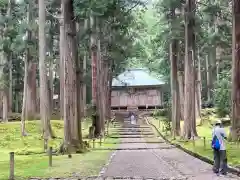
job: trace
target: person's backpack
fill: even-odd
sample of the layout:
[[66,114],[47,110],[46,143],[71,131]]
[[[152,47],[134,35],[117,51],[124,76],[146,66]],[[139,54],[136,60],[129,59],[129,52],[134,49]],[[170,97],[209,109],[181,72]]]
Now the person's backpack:
[[219,140],[215,134],[212,140],[212,148],[215,150],[219,151],[220,149],[220,144]]

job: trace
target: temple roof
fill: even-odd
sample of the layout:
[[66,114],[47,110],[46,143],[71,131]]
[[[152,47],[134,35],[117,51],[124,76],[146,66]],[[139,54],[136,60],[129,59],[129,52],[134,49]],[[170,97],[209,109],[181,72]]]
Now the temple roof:
[[150,75],[148,69],[144,68],[136,68],[132,69],[129,69],[119,75],[115,78],[113,78],[112,85],[113,86],[117,87],[128,86],[157,86],[165,84],[165,82],[158,79]]

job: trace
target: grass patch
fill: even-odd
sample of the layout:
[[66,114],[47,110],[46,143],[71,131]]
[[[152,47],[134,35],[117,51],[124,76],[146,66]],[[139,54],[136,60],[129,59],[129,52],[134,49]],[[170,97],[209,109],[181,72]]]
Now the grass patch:
[[[53,156],[53,167],[49,168],[48,165],[48,157],[43,151],[43,140],[41,136],[41,125],[40,121],[30,121],[26,123],[26,130],[29,135],[25,137],[21,137],[20,126],[20,122],[11,122],[4,124],[0,124],[0,138],[1,136],[0,145],[0,180],[7,180],[9,175],[9,152],[14,151],[15,153],[15,172],[16,180],[26,179],[29,177],[68,177],[73,175],[86,176],[94,176],[98,174],[101,168],[105,163],[109,156],[111,151],[106,150],[102,151],[96,150],[87,152],[83,154],[73,154],[71,159],[66,155]],[[54,149],[59,147],[60,143],[61,144],[64,132],[63,125],[63,121],[53,120],[51,122],[53,130],[57,138],[49,141],[49,145],[51,145]],[[96,139],[95,144],[95,148],[115,148],[120,139],[114,139],[115,143],[111,143],[113,139],[106,137],[101,146],[100,147],[99,139]],[[87,137],[89,126],[91,126],[91,122],[87,120],[82,123],[83,131],[83,137]],[[110,126],[109,133],[111,134],[112,131]],[[90,143],[91,148],[93,143]],[[89,139],[83,139],[89,141]]]
[[[195,139],[195,143],[191,140],[186,141],[181,139],[180,137],[176,137],[175,141],[173,139],[170,133],[170,132],[163,131],[163,127],[164,125],[165,124],[161,123],[161,118],[165,118],[164,117],[160,117],[157,119],[151,119],[151,123],[155,125],[157,128],[165,137],[173,142],[178,144],[189,150],[211,159],[213,159],[213,154],[211,146],[212,134],[212,129],[211,122],[204,123],[202,126],[197,126],[197,130],[199,137],[200,138]],[[226,141],[228,163],[233,166],[239,166],[240,164],[240,158],[239,154],[240,146],[238,143],[234,142],[230,142]],[[229,134],[229,127],[225,127],[226,133]],[[206,139],[204,148],[204,140],[203,136]],[[181,124],[182,128],[183,126],[183,121]],[[160,119],[160,124],[159,122]]]
[[[75,174],[81,176],[93,176],[98,175],[101,168],[105,163],[108,158],[110,151],[93,151],[83,154],[74,154],[70,160],[67,155],[59,156],[53,156],[53,167],[49,168],[48,165],[48,157],[44,155],[17,156],[16,155],[15,162],[15,172],[16,180],[20,180],[25,179],[29,177],[67,177],[72,176]],[[0,180],[8,180],[9,167],[8,162],[4,161],[0,161],[1,172],[0,173]]]

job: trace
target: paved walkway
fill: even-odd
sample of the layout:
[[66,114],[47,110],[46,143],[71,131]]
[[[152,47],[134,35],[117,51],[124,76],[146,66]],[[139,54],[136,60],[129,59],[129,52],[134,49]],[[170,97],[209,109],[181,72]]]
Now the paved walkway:
[[[100,177],[114,177],[118,179],[123,179],[125,176],[125,179],[180,179],[199,180],[219,180],[234,179],[236,180],[240,178],[234,175],[230,174],[226,176],[218,176],[212,173],[211,167],[212,166],[204,162],[191,156],[180,150],[170,145],[163,142],[161,143],[147,143],[143,137],[134,138],[134,137],[146,134],[150,135],[151,129],[150,127],[146,127],[143,129],[137,125],[129,125],[129,122],[126,118],[125,122],[125,126],[121,130],[121,134],[124,135],[124,132],[128,132],[128,139],[125,135],[119,148],[130,148],[130,150],[120,150],[115,152],[108,166]],[[145,149],[143,150],[134,150],[137,148]],[[140,132],[139,129],[144,130],[143,132]],[[130,142],[136,142],[134,143],[128,143]]]

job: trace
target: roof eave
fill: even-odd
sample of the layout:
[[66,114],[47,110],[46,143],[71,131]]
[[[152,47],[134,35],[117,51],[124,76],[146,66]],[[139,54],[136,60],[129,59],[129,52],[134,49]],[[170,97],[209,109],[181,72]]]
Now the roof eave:
[[164,84],[160,84],[156,85],[140,85],[126,86],[112,86],[112,88],[141,88],[154,87],[160,87],[166,85]]

